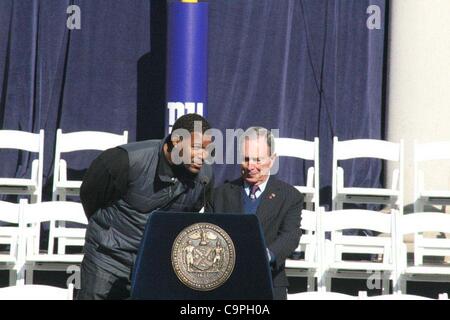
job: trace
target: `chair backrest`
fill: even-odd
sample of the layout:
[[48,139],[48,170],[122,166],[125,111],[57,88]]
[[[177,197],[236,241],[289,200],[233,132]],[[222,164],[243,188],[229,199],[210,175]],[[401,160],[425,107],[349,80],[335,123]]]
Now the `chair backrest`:
[[424,143],[420,143],[416,140],[414,140],[414,169],[415,191],[416,198],[419,196],[421,191],[425,189],[424,177],[424,173],[420,166],[421,163],[436,160],[450,160],[450,141],[444,141]]
[[446,141],[423,143],[419,143],[416,139],[414,142],[414,161],[417,162],[427,161],[434,160],[443,160],[450,159],[450,141]]
[[[49,240],[49,247],[48,254],[53,254],[54,234],[58,230],[58,235],[65,234],[69,237],[73,235],[73,231],[76,231],[80,228],[66,228],[57,224],[56,222],[73,222],[85,225],[87,225],[88,222],[81,204],[77,202],[59,201],[44,202],[33,204],[28,204],[25,200],[21,200],[22,212],[20,222],[21,225],[24,229],[23,234],[26,235],[26,255],[33,254],[39,254],[40,223],[50,221]],[[84,233],[79,236],[84,238]]]
[[317,228],[317,216],[316,212],[308,210],[302,210],[300,227],[301,229],[306,231],[307,232],[315,232]]
[[38,154],[38,158],[32,161],[31,179],[34,183],[36,188],[35,193],[35,201],[40,202],[41,200],[42,188],[44,156],[44,130],[40,129],[39,133],[33,133],[15,130],[0,130],[0,149],[9,149],[22,150]]
[[27,224],[35,224],[50,221],[60,221],[73,222],[87,225],[88,222],[83,210],[82,203],[66,201],[51,201],[31,204],[21,201],[24,206],[23,210],[22,223]]
[[288,294],[287,299],[290,300],[356,300],[359,298],[358,297],[340,293],[334,292],[316,291],[318,292],[303,292],[291,294]]
[[400,161],[400,148],[401,144],[387,141],[372,139],[358,139],[343,141],[339,141],[338,137],[334,137],[334,142],[333,149],[334,147],[333,155],[338,161],[343,160],[359,158],[374,158],[392,161]]
[[[319,202],[319,190],[320,186],[319,179],[319,138],[315,137],[313,142],[299,139],[285,138],[275,138],[275,153],[281,157],[292,157],[300,159],[309,160],[313,161],[313,167],[308,168],[306,180],[306,187],[313,188],[313,195],[312,199],[318,208]],[[301,191],[301,185],[295,187]]]
[[36,153],[40,153],[43,149],[43,138],[44,130],[40,130],[39,134],[32,133],[28,132],[13,130],[0,130],[0,148],[5,149],[10,149],[23,150]]
[[[397,210],[391,210],[390,214],[375,211],[358,209],[346,209],[326,212],[321,212],[319,219],[320,223],[323,259],[324,263],[341,261],[343,253],[370,254],[383,254],[383,264],[395,266],[396,243],[395,232]],[[346,235],[339,231],[347,229],[356,229],[371,230],[384,233],[385,237],[360,236]],[[325,232],[331,232],[331,241],[325,240]]]
[[324,232],[345,230],[346,229],[362,229],[371,230],[384,233],[392,233],[392,228],[393,218],[392,214],[388,214],[376,211],[357,209],[346,209],[344,210],[336,210],[322,213],[321,221],[322,225],[322,231]]
[[408,234],[416,233],[420,233],[428,231],[437,232],[450,233],[450,215],[445,213],[437,212],[420,212],[418,213],[406,214],[399,217],[397,229],[400,236]]
[[59,181],[67,181],[67,166],[66,161],[62,159],[62,154],[76,151],[89,150],[97,150],[101,151],[128,143],[128,131],[124,131],[122,135],[105,132],[91,131],[83,131],[67,133],[63,133],[61,129],[57,130],[55,153],[53,185],[53,200],[57,200],[57,188]]
[[56,287],[44,285],[22,285],[0,288],[0,300],[73,300],[73,284],[69,284],[69,286],[67,289]]
[[339,141],[338,137],[334,137],[333,148],[333,193],[335,194],[338,185],[344,186],[343,175],[343,169],[338,165],[338,161],[361,158],[373,158],[390,161],[398,162],[398,168],[394,170],[392,181],[392,189],[402,190],[403,172],[403,161],[404,145],[402,140],[398,143],[380,140],[370,139],[358,139],[343,141]]
[[83,131],[67,133],[63,133],[61,129],[57,130],[56,146],[59,153],[64,153],[83,150],[105,150],[122,144],[126,144],[128,140],[128,131],[124,131],[122,135],[105,132],[93,131]]
[[0,221],[5,222],[12,224],[19,224],[20,211],[20,207],[19,204],[4,201],[0,201]]
[[[423,256],[440,256],[442,257],[450,255],[450,239],[437,237],[435,238],[424,237],[424,232],[429,232],[450,233],[450,215],[445,213],[437,212],[420,212],[398,216],[397,227],[398,255],[399,260],[397,263],[400,269],[407,267],[407,253],[406,246],[404,243],[404,236],[408,234],[414,234],[414,265],[418,266],[423,264]],[[427,268],[432,268],[434,267],[428,264]],[[450,273],[450,269],[446,273]]]
[[286,156],[315,161],[318,157],[318,151],[316,147],[318,146],[319,140],[318,138],[315,138],[313,142],[299,139],[287,138],[275,138],[275,153],[279,156]]

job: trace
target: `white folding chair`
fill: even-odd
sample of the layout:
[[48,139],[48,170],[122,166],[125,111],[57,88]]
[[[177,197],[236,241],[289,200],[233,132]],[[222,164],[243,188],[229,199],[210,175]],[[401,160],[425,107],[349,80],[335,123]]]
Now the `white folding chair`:
[[303,231],[299,244],[295,251],[297,255],[303,253],[304,258],[299,260],[291,259],[287,259],[285,265],[287,277],[307,277],[307,291],[315,291],[315,279],[318,278],[318,287],[321,288],[321,265],[318,240],[318,215],[316,212],[307,210],[302,210],[300,230],[301,228]]
[[326,292],[321,291],[317,292],[305,292],[290,294],[288,294],[287,299],[290,300],[356,300],[359,298],[358,297],[340,293],[332,292]]
[[[56,223],[59,221],[72,222],[87,225],[88,221],[85,215],[81,204],[76,202],[57,201],[32,204],[27,204],[25,199],[21,203],[22,209],[21,224],[23,231],[21,231],[23,244],[21,245],[22,251],[20,254],[25,262],[25,280],[27,284],[31,284],[33,280],[33,271],[37,270],[54,271],[52,270],[66,271],[68,266],[75,265],[80,265],[84,254],[54,254],[54,238],[72,240],[81,246],[84,245],[85,232],[85,228],[67,228]],[[40,224],[44,222],[50,222],[48,250],[43,252],[39,251],[40,235]]]
[[41,201],[42,195],[43,168],[44,146],[44,130],[40,130],[38,134],[13,130],[0,130],[0,148],[5,149],[12,149],[26,151],[38,154],[38,158],[32,161],[31,176],[30,178],[0,178],[0,194],[15,195],[30,195],[32,203]]
[[67,195],[78,196],[82,181],[67,179],[67,162],[62,158],[62,154],[76,151],[89,150],[98,150],[102,151],[127,143],[128,139],[128,132],[124,131],[122,135],[104,132],[90,131],[84,131],[68,133],[62,133],[61,129],[57,130],[56,142],[54,166],[53,189],[52,201],[60,200],[65,201]]
[[[65,201],[67,195],[75,196],[79,196],[80,189],[82,181],[78,180],[67,180],[67,162],[61,157],[65,153],[87,150],[97,150],[101,151],[128,143],[128,131],[124,131],[122,135],[105,132],[91,131],[83,131],[68,133],[63,133],[61,129],[57,129],[54,166],[53,189],[52,201]],[[58,253],[64,254],[67,246],[76,246],[80,243],[64,238],[58,238]],[[64,222],[61,227],[65,227]]]
[[[324,243],[320,246],[323,248],[323,275],[326,291],[331,291],[331,278],[358,279],[368,279],[378,274],[382,281],[382,293],[389,293],[389,280],[392,280],[395,288],[396,284],[396,275],[395,256],[396,252],[395,241],[395,216],[399,212],[394,210],[389,214],[369,210],[351,209],[347,209],[320,213],[321,231],[322,235],[318,238]],[[382,262],[374,261],[359,261],[343,260],[343,253],[352,254],[382,255]],[[345,230],[346,229],[366,229],[384,233],[385,236],[363,236],[345,235],[341,232],[335,232]],[[325,239],[325,232],[331,232],[331,240]]]
[[69,284],[67,289],[57,287],[42,285],[22,285],[0,288],[0,300],[73,300],[73,284]]
[[[365,204],[379,204],[388,205],[392,208],[396,208],[403,213],[403,139],[399,143],[370,139],[359,139],[343,141],[338,141],[338,137],[334,137],[333,154],[333,177],[332,188],[333,210],[342,210],[344,203]],[[390,188],[368,188],[364,187],[345,186],[344,175],[344,169],[338,165],[340,161],[357,158],[376,158],[397,163],[397,168],[393,170],[392,179],[392,183]]]
[[[428,238],[423,235],[424,232],[433,232],[450,233],[450,215],[444,213],[434,212],[418,212],[420,213],[407,214],[399,217],[397,223],[398,259],[397,266],[398,264],[399,288],[400,292],[406,294],[407,286],[407,281],[449,282],[450,282],[450,266],[444,263],[424,263],[424,256],[428,256],[441,257],[450,256],[450,239],[442,238]],[[408,263],[407,247],[404,241],[404,236],[408,234],[414,234],[414,260],[413,264]]]
[[275,153],[281,157],[291,157],[313,161],[313,166],[308,168],[307,173],[306,186],[295,186],[299,191],[305,195],[305,199],[306,208],[309,210],[317,209],[319,206],[319,152],[319,139],[316,137],[313,142],[299,139],[283,138],[275,138]]
[[19,244],[20,230],[19,222],[20,216],[20,205],[18,204],[0,201],[0,221],[7,224],[0,225],[0,245],[5,246],[9,246],[8,251],[0,251],[0,270],[9,270],[9,285],[15,285],[17,280],[23,278],[22,268],[23,264],[19,259],[18,248]]
[[428,188],[425,187],[425,182],[424,171],[420,164],[437,160],[450,160],[450,141],[423,143],[418,143],[415,139],[414,144],[414,182],[415,180],[414,191],[415,198],[414,205],[414,212],[422,212],[426,209],[424,207],[426,204],[431,205],[450,205],[450,189],[444,190],[440,189],[440,190]]

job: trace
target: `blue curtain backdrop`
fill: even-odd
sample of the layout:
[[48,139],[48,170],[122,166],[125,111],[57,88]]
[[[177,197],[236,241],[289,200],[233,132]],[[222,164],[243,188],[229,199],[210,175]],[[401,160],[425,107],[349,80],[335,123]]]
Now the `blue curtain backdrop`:
[[[209,0],[208,118],[213,126],[222,130],[258,125],[280,130],[280,136],[311,140],[316,136],[320,138],[322,203],[328,203],[331,179],[332,139],[334,134],[342,140],[358,138],[383,139],[383,90],[387,4],[385,0]],[[48,191],[51,187],[56,129],[61,127],[64,132],[83,130],[98,130],[119,133],[128,129],[130,141],[162,137],[164,133],[166,47],[167,2],[163,0],[1,0],[0,6],[0,128],[36,132],[44,128],[46,136],[44,179]],[[343,164],[349,184],[360,186],[379,186],[382,182],[382,162],[362,159]],[[32,158],[25,154],[1,150],[0,155],[0,176],[20,177],[30,175]],[[281,159],[279,178],[294,184],[304,183],[308,162]],[[68,164],[73,177],[81,176],[97,152],[70,155]],[[67,7],[74,4],[81,9],[81,30],[69,30],[65,24],[70,15],[66,13]],[[240,173],[234,165],[216,165],[217,183],[235,177]],[[370,16],[366,8],[376,4],[381,10],[381,29],[369,29],[366,23]]]
[[[280,137],[298,138],[312,141],[317,136],[320,140],[320,169],[321,203],[329,204],[331,193],[332,138],[337,135],[340,140],[363,138],[383,139],[383,77],[386,4],[384,0],[334,0],[230,1],[210,1],[209,85],[208,108],[210,121],[220,129],[260,125],[270,128],[280,128]],[[349,185],[379,187],[382,182],[382,162],[372,159],[343,161],[345,178]],[[279,175],[282,179],[294,184],[305,184],[308,162],[281,158]],[[378,5],[381,13],[380,29],[369,30],[366,23],[370,16],[366,11],[370,5]],[[217,166],[218,181],[240,174],[235,166]]]

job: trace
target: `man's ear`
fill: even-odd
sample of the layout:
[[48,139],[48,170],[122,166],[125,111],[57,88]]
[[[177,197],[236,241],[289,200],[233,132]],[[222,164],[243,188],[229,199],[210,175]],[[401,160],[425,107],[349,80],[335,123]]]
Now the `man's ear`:
[[271,164],[270,162],[270,167],[271,169],[277,157],[277,154],[275,153],[271,155],[270,158]]
[[181,140],[179,136],[177,135],[171,135],[171,141],[173,146],[176,146],[179,142],[180,144]]
[[270,156],[271,161],[275,161],[277,157],[277,155],[278,154],[274,153]]

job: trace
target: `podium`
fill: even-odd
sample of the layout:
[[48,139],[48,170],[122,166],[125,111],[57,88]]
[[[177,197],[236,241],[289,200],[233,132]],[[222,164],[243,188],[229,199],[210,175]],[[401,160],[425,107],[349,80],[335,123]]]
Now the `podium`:
[[[161,212],[156,211],[151,214],[148,220],[133,272],[131,294],[131,299],[175,300],[273,300],[272,282],[263,235],[256,215],[232,214],[220,214]],[[221,238],[223,231],[225,238]],[[209,228],[202,229],[205,225]]]

